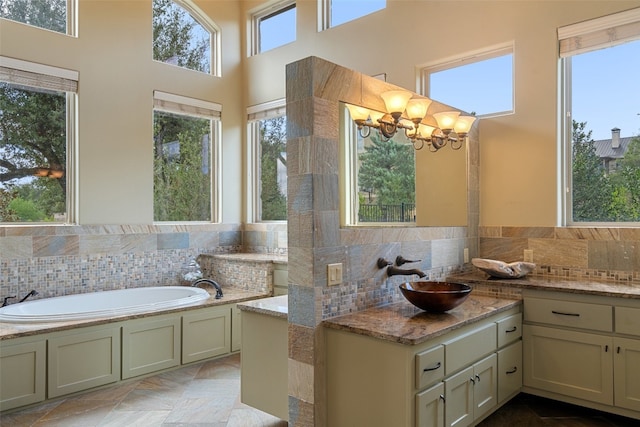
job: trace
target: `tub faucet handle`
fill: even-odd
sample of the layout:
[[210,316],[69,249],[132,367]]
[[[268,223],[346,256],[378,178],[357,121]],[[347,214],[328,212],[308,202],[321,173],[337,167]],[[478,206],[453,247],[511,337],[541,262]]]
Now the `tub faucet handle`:
[[3,298],[3,302],[1,306],[3,307],[7,305],[8,304],[8,300],[14,298],[16,298],[16,296],[8,296]]

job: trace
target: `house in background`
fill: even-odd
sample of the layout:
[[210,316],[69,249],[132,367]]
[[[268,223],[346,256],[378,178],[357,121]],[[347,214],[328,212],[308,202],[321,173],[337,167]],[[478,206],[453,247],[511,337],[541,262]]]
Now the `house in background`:
[[625,156],[634,137],[633,136],[625,137],[621,137],[621,129],[616,127],[611,130],[612,134],[611,139],[596,140],[594,143],[596,154],[602,161],[603,166],[609,173],[618,169],[618,162]]

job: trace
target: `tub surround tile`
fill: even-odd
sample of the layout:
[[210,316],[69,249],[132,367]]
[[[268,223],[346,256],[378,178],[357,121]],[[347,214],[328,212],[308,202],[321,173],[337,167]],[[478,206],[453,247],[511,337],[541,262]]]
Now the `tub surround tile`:
[[0,259],[4,258],[25,259],[31,258],[33,255],[33,245],[32,238],[28,236],[12,236],[0,238]]
[[33,239],[33,257],[49,257],[54,256],[77,255],[79,254],[79,236],[35,236]]

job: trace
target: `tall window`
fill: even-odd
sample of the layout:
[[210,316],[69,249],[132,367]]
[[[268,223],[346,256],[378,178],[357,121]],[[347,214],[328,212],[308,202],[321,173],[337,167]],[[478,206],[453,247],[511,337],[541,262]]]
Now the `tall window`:
[[287,219],[287,167],[286,144],[286,120],[284,104],[284,100],[271,103],[265,110],[265,106],[251,108],[249,114],[249,131],[252,142],[252,169],[256,175],[252,183],[252,191],[253,217],[258,221],[283,221]]
[[62,222],[74,220],[72,215],[67,215],[72,200],[70,188],[72,181],[69,177],[72,154],[68,148],[73,145],[68,141],[73,138],[73,115],[78,74],[74,72],[8,58],[0,57],[0,222]]
[[213,63],[212,46],[216,46],[217,32],[208,21],[205,25],[206,16],[190,2],[184,1],[162,0],[153,0],[152,6],[153,10],[153,59],[162,62],[205,73],[220,74]]
[[154,122],[154,221],[212,221],[217,219],[213,185],[215,174],[218,169],[215,165],[217,161],[215,138],[220,110],[219,105],[211,103],[182,97],[157,91],[154,95],[155,99]]
[[251,49],[252,54],[258,54],[286,44],[296,40],[296,6],[295,1],[287,0],[257,11],[252,14],[252,26]]
[[640,82],[637,71],[640,67],[640,8],[630,11],[613,15],[559,29],[560,47],[563,75],[563,136],[565,143],[565,220],[566,224],[583,223],[607,223],[640,224],[640,119],[638,105]]
[[513,45],[499,46],[476,52],[442,63],[425,66],[422,71],[424,93],[431,98],[479,116],[489,116],[509,113],[513,112]]
[[74,8],[77,0],[0,0],[0,17],[12,20],[33,26],[65,34],[75,35]]
[[337,26],[386,8],[386,0],[323,0],[319,3],[322,8],[322,30]]

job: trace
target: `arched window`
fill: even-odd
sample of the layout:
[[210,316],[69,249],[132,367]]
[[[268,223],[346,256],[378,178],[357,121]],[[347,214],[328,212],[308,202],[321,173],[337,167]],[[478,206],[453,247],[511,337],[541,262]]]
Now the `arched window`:
[[219,31],[215,24],[196,6],[192,2],[185,0],[153,0],[152,4],[153,12],[153,59],[162,62],[209,74],[220,75],[217,58],[219,54],[218,37]]

